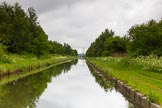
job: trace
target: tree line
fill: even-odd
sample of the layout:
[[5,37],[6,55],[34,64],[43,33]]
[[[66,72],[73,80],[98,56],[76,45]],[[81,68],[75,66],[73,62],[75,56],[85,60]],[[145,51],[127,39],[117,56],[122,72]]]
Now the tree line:
[[114,31],[106,29],[95,41],[91,44],[86,53],[86,56],[92,57],[105,56],[123,55],[136,56],[144,56],[151,55],[162,56],[162,20],[158,21],[158,22],[154,20],[151,20],[146,23],[135,25],[130,28],[125,36],[115,36],[115,35]]
[[0,51],[3,52],[1,51],[5,49],[10,53],[22,54],[31,53],[36,55],[39,57],[44,54],[55,54],[70,55],[74,56],[78,55],[77,51],[71,48],[71,46],[65,43],[66,44],[60,44],[59,42],[55,41],[48,40],[48,37],[41,26],[38,21],[38,18],[35,11],[32,7],[28,8],[27,12],[24,11],[21,6],[17,3],[13,4],[15,5],[10,5],[4,2],[0,4]]

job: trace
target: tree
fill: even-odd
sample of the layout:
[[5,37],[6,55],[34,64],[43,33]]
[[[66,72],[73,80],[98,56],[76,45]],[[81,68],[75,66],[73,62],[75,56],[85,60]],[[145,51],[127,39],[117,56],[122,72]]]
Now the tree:
[[153,54],[160,56],[162,55],[162,51],[161,53],[162,47],[162,31],[161,27],[162,29],[160,22],[161,24],[161,20],[158,24],[155,20],[150,20],[149,22],[145,24],[137,25],[134,26],[129,29],[128,34],[130,41],[130,43],[128,47],[128,50],[131,55],[136,56],[144,55],[144,56],[148,55]]
[[113,54],[125,54],[126,53],[126,49],[127,41],[126,42],[125,38],[117,36],[113,37],[111,37],[106,40],[104,44],[105,50],[102,55],[103,56],[109,56]]
[[45,54],[48,53],[48,48],[49,50],[48,45],[48,37],[47,36],[43,31],[41,27],[38,27],[37,33],[38,31],[37,37],[34,38],[32,48],[32,53],[36,54],[39,59],[40,57],[40,56]]
[[94,57],[103,56],[109,56],[115,53],[126,53],[126,46],[127,42],[125,38],[122,38],[118,36],[114,36],[114,33],[111,29],[110,32],[107,28],[105,31],[106,32],[104,32],[91,44],[86,53],[86,56]]
[[90,56],[93,57],[91,56],[97,57],[98,56],[102,56],[102,52],[105,50],[104,46],[103,42],[104,43],[106,39],[112,37],[114,34],[115,33],[111,30],[106,29],[103,33],[102,31],[102,34],[95,40],[96,41],[92,43],[88,49],[86,53],[86,56]]

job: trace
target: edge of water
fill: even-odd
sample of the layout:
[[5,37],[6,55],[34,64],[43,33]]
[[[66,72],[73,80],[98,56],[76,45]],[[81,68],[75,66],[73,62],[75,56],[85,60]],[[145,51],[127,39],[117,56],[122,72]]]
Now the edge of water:
[[104,75],[110,82],[115,83],[120,92],[126,97],[132,101],[135,101],[135,105],[136,103],[139,107],[140,108],[161,108],[160,105],[159,105],[155,103],[150,103],[147,101],[147,97],[142,95],[140,92],[137,92],[133,89],[121,81],[116,78],[113,77],[105,72],[97,66],[88,60],[87,61],[88,65],[89,64],[96,69],[99,73]]

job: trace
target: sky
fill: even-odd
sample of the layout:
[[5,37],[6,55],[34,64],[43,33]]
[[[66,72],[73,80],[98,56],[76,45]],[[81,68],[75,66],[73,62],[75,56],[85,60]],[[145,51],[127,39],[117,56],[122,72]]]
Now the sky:
[[131,26],[138,24],[145,23],[150,20],[154,19],[158,21],[162,18],[162,0],[0,0],[0,3],[4,1],[11,4],[18,2],[26,11],[28,7],[32,7],[35,9],[38,16],[38,20],[40,24],[48,36],[50,41],[51,40],[58,41],[58,42],[63,43],[67,43],[72,46],[73,49],[77,49],[79,53],[85,52],[90,45],[106,28],[111,29],[116,32],[115,33],[116,35],[121,36],[125,35]]

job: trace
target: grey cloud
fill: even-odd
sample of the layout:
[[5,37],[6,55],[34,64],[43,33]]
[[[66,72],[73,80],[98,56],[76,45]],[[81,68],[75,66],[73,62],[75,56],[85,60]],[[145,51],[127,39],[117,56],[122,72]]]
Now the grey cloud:
[[[51,40],[55,40],[64,43],[64,42],[69,43],[72,47],[78,49],[80,53],[84,47],[84,50],[88,48],[91,42],[95,40],[100,34],[103,31],[107,28],[112,29],[116,32],[116,35],[124,36],[129,28],[135,24],[139,24],[147,21],[151,19],[160,20],[162,16],[161,17],[162,9],[162,0],[106,0],[41,0],[19,0],[20,3],[25,9],[30,6],[33,6],[36,10],[37,11],[40,23],[45,31],[49,36],[50,41]],[[12,3],[16,1],[17,0],[4,0]]]
[[64,7],[69,7],[76,3],[81,2],[88,1],[92,1],[90,0],[0,0],[0,2],[6,1],[7,2],[13,4],[17,2],[19,3],[26,9],[29,7],[34,7],[38,14],[44,13],[52,10],[57,9]]

